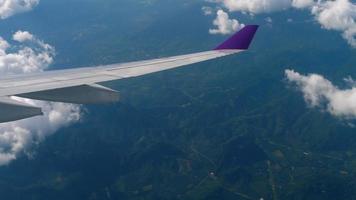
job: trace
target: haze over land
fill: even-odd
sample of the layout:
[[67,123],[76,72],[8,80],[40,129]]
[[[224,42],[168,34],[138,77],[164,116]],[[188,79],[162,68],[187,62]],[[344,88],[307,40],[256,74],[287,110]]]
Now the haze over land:
[[[232,33],[247,24],[262,25],[250,50],[239,55],[207,62],[176,70],[105,84],[121,92],[122,101],[112,105],[84,106],[35,102],[46,105],[47,116],[0,126],[0,193],[4,199],[237,199],[355,199],[356,146],[354,97],[356,69],[354,42],[355,15],[354,2],[344,0],[322,1],[318,4],[308,1],[272,0],[262,8],[247,4],[234,5],[234,1],[208,2],[204,1],[170,0],[133,1],[129,0],[18,1],[0,4],[0,74],[59,69],[122,62],[168,56],[212,49]],[[334,22],[328,16],[337,16]]]

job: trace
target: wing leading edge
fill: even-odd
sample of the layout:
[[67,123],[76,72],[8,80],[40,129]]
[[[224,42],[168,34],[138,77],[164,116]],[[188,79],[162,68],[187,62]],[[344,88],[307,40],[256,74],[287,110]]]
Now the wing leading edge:
[[9,98],[12,96],[16,96],[39,100],[82,104],[114,102],[120,100],[117,91],[98,85],[97,83],[134,77],[171,69],[209,60],[234,54],[247,50],[258,28],[258,25],[248,25],[213,50],[203,52],[165,58],[134,62],[93,67],[50,71],[39,73],[5,77],[0,80],[0,108],[5,108],[0,110],[0,123],[22,119],[42,114],[41,109],[29,105],[25,105]]

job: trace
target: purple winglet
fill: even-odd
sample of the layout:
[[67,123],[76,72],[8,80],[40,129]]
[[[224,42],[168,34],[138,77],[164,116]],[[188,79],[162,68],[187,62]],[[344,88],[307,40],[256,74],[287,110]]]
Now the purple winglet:
[[248,25],[246,26],[223,43],[214,49],[214,50],[239,49],[244,50],[248,49],[253,38],[259,26],[257,25]]

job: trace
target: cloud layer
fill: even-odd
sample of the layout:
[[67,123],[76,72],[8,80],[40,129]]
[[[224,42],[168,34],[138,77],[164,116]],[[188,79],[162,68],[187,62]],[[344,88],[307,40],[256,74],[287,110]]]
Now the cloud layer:
[[293,0],[291,6],[297,8],[301,9],[304,8],[310,7],[314,5],[315,5],[315,1],[313,0]]
[[17,31],[13,36],[14,41],[18,42],[18,45],[10,45],[9,42],[0,37],[0,75],[10,74],[27,73],[42,71],[46,68],[53,62],[53,58],[55,51],[53,47],[47,44],[42,41],[37,39],[31,34],[29,32]]
[[231,12],[237,12],[248,13],[252,15],[263,13],[267,13],[286,10],[291,8],[298,9],[308,9],[313,16],[320,25],[324,28],[329,30],[333,30],[342,32],[342,35],[347,41],[351,46],[356,48],[356,4],[349,0],[216,0],[216,2],[220,4]]
[[225,7],[231,12],[236,11],[247,12],[251,14],[256,14],[269,12],[278,11],[285,9],[288,9],[291,5],[291,0],[220,0],[216,2],[218,2],[222,3],[224,7]]
[[331,30],[343,31],[343,36],[348,42],[351,46],[356,47],[356,5],[352,3],[348,0],[336,0],[334,1],[328,1],[320,2],[316,4],[312,7],[312,12],[319,23],[325,28]]
[[210,29],[209,32],[211,34],[222,34],[224,35],[233,33],[242,28],[246,25],[242,24],[240,24],[237,20],[233,19],[230,19],[228,14],[222,10],[221,9],[217,11],[217,16],[213,23],[216,27],[215,29]]
[[[61,103],[53,103],[38,101],[15,97],[11,97],[16,100],[35,106],[43,108],[44,116],[37,117],[13,122],[0,124],[0,166],[7,164],[16,158],[16,156],[20,153],[28,151],[32,145],[37,143],[44,139],[46,136],[52,134],[60,128],[71,124],[80,120],[81,112],[80,106]],[[25,31],[18,31],[13,36],[13,40],[15,44],[11,44],[0,36],[0,76],[11,74],[38,72],[42,71],[48,67],[53,62],[53,58],[55,54],[54,48],[50,45],[38,39],[30,33]]]
[[15,14],[28,11],[30,10],[37,5],[38,5],[39,1],[40,0],[0,0],[0,18],[3,19],[7,18]]
[[[304,8],[311,7],[316,4],[316,1],[312,0],[217,0],[216,2],[221,4],[231,12],[237,11],[252,14],[268,13],[273,12],[279,11],[286,10],[290,8]],[[323,1],[319,1],[320,3]]]
[[[339,117],[351,119],[356,119],[356,87],[355,85],[348,89],[341,89],[334,85],[328,80],[323,77],[323,76],[316,74],[303,75],[299,73],[292,70],[285,70],[285,75],[288,81],[297,85],[297,88],[303,93],[305,101],[312,107],[318,107],[329,112],[333,115]],[[351,79],[346,79],[349,81]]]

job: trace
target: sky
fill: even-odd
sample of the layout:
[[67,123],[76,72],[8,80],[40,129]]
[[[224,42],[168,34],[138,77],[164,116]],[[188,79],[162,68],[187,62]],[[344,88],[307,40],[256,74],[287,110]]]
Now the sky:
[[[206,0],[200,14],[206,16],[206,20],[210,20],[211,27],[206,31],[212,35],[223,35],[227,37],[245,26],[247,22],[234,17],[239,14],[251,17],[276,13],[292,12],[308,12],[310,19],[318,24],[321,29],[338,33],[340,38],[351,48],[356,48],[356,4],[349,0],[231,0]],[[81,121],[84,110],[83,106],[78,105],[37,101],[14,97],[16,100],[25,102],[29,104],[44,108],[44,116],[8,123],[0,124],[0,165],[6,165],[15,160],[20,153],[24,152],[31,156],[31,146],[42,141],[48,136],[60,129]],[[344,77],[348,87],[339,87],[321,74],[312,73],[308,74],[303,74],[290,67],[284,71],[287,85],[294,85],[306,101],[306,106],[318,108],[319,110],[328,112],[337,118],[346,119],[356,119],[356,82],[350,77]],[[12,33],[11,39],[0,38],[0,75],[39,72],[49,69],[56,57],[56,47],[27,31],[19,29]],[[4,21],[27,12],[35,12],[35,8],[41,4],[41,0],[0,0],[0,19]],[[267,17],[266,22],[273,24],[273,18]],[[285,19],[291,22],[294,19]]]

